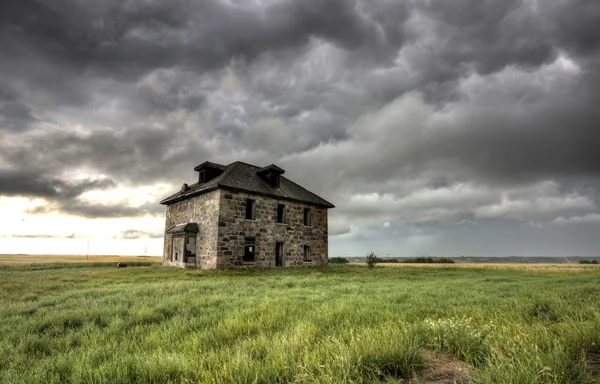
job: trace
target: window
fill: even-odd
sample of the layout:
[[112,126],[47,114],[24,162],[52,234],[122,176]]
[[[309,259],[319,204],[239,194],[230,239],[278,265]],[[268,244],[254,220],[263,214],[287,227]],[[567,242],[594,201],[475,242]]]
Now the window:
[[285,205],[281,204],[278,204],[277,209],[277,223],[285,223]]
[[305,245],[304,248],[304,261],[306,262],[310,262],[311,260],[310,250],[310,246]]
[[199,184],[202,184],[206,182],[206,172],[205,170],[201,170],[200,172],[199,170]]
[[311,225],[311,209],[307,208],[305,208],[304,211],[304,225],[309,226]]
[[196,255],[196,233],[188,233],[186,234],[186,238],[185,253],[184,262],[189,262],[188,258],[194,258]]
[[246,202],[246,219],[250,220],[254,220],[255,218],[255,200],[249,199],[247,199]]
[[276,242],[275,259],[275,265],[278,267],[283,267],[284,265],[283,243],[284,242]]
[[271,186],[275,188],[279,188],[280,184],[280,175],[277,173],[273,172],[270,176]]
[[253,237],[246,237],[245,240],[244,255],[242,259],[245,262],[254,262],[255,260],[255,238]]

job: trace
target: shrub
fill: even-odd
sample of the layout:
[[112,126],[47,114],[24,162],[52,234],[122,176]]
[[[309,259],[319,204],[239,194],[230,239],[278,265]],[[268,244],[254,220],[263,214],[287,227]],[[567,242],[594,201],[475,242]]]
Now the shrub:
[[369,252],[371,253],[366,256],[366,261],[369,268],[369,269],[373,269],[378,262],[380,262],[380,259],[373,253],[375,252]]
[[339,264],[337,263],[342,264],[349,263],[349,262],[346,258],[342,257],[331,257],[333,258],[329,258],[328,261],[330,263]]
[[580,259],[579,264],[598,264],[598,261],[596,260],[581,260]]

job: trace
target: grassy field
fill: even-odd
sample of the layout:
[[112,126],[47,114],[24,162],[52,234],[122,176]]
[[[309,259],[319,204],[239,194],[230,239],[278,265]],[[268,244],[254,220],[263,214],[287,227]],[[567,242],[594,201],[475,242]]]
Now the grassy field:
[[361,265],[333,265],[325,268],[224,271],[181,270],[156,266],[120,269],[99,264],[32,264],[0,269],[0,383],[251,383],[342,383],[395,383],[451,383],[454,379],[477,383],[597,383],[600,346],[600,269],[595,267],[522,269],[476,268],[450,266],[379,266],[372,271]]
[[0,254],[0,266],[6,266],[39,263],[123,263],[152,262],[159,263],[163,260],[159,257],[139,256],[100,256],[92,255],[88,256],[84,255],[18,255]]

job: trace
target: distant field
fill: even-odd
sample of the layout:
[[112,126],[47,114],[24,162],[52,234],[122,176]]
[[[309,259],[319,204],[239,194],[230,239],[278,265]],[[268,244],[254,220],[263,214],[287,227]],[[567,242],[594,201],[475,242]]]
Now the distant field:
[[35,264],[0,268],[0,383],[399,383],[511,383],[515,384],[560,383],[597,383],[600,377],[600,269],[592,267],[553,269],[513,269],[446,265],[434,268],[421,265],[379,266],[372,270],[360,265],[332,265],[328,267],[221,271],[186,270],[154,266],[118,269],[108,264]]
[[[503,270],[511,270],[537,272],[582,272],[589,271],[589,268],[597,268],[600,272],[600,264],[530,264],[480,263],[466,264],[468,263],[452,264],[439,264],[435,263],[427,264],[395,263],[379,263],[380,266],[389,266],[401,268],[403,267],[432,268],[452,269],[453,268],[461,269],[465,268],[472,269]],[[365,263],[356,263],[358,264],[365,265]]]
[[[499,256],[495,257],[473,256],[456,256],[452,257],[447,257],[459,264],[579,264],[580,261],[585,260],[589,261],[594,260],[600,263],[600,256],[577,256],[559,257],[537,256]],[[364,256],[349,256],[345,258],[352,262],[364,262],[366,261]],[[384,260],[389,259],[396,259],[399,261],[407,260],[407,257],[392,257],[389,256],[380,258]]]
[[69,255],[12,255],[0,254],[0,265],[15,265],[38,263],[54,263],[58,262],[65,263],[97,263],[101,262],[112,263],[153,262],[161,262],[161,258],[157,257],[139,256],[101,256]]

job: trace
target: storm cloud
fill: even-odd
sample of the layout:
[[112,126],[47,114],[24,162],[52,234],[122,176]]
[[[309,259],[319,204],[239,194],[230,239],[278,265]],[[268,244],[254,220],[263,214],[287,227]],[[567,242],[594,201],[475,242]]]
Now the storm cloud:
[[[240,160],[261,165],[275,163],[286,169],[286,175],[337,205],[331,213],[331,245],[339,254],[360,253],[378,241],[389,254],[407,254],[481,251],[465,240],[468,227],[487,239],[491,254],[504,252],[507,239],[521,245],[511,252],[532,252],[518,231],[507,232],[506,228],[525,228],[565,242],[566,237],[547,235],[568,227],[582,229],[572,240],[573,252],[592,253],[599,243],[590,228],[598,228],[600,172],[600,39],[600,4],[595,0],[420,1],[209,1],[45,2],[28,0],[0,5],[0,196],[39,199],[27,212],[39,215],[53,213],[91,218],[124,218],[163,214],[157,202],[183,182],[194,182],[193,167],[206,160],[223,163]],[[156,194],[134,204],[132,196],[142,187]],[[122,199],[102,200],[125,185],[128,189]],[[136,229],[113,236],[127,238],[143,236]],[[539,250],[551,254],[551,245]]]

